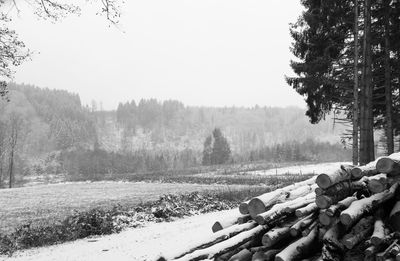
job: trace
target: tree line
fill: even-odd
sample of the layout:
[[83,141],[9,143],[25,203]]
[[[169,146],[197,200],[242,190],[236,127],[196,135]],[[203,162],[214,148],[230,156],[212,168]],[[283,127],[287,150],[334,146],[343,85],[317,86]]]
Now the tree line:
[[381,129],[385,131],[386,149],[387,154],[393,153],[395,144],[394,137],[399,137],[400,125],[399,117],[400,59],[400,4],[398,0],[361,0],[325,1],[303,0],[302,4],[306,9],[296,22],[289,27],[293,39],[292,52],[299,59],[291,61],[291,66],[298,77],[287,77],[287,81],[297,92],[305,97],[308,107],[307,113],[312,123],[317,123],[329,112],[335,112],[337,122],[349,125],[348,131],[343,134],[344,139],[348,140],[352,143],[353,153],[353,164],[365,164],[375,159],[375,149],[374,130]]

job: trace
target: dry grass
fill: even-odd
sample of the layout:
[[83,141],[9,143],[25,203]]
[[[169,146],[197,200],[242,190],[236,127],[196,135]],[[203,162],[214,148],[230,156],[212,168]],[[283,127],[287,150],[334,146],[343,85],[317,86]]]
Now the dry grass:
[[90,209],[96,207],[105,208],[109,208],[117,204],[125,206],[135,205],[139,203],[158,199],[160,195],[170,193],[174,194],[198,191],[216,191],[219,193],[226,193],[234,195],[239,191],[248,191],[251,193],[268,189],[268,187],[241,185],[213,185],[191,184],[149,183],[109,182],[99,182],[87,183],[79,182],[77,183],[69,183],[7,189],[0,190],[0,233],[6,233],[10,232],[19,225],[30,222],[36,225],[45,224],[53,220],[62,219],[69,215],[75,210],[81,211]]

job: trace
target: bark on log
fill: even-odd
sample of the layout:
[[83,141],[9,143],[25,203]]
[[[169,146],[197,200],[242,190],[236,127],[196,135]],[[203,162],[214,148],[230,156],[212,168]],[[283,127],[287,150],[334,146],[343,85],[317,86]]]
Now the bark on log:
[[252,254],[249,250],[245,249],[242,250],[236,254],[232,256],[229,260],[230,261],[251,261],[252,259]]
[[335,205],[330,206],[326,211],[325,211],[327,215],[332,217],[339,213],[350,206],[351,203],[357,200],[357,198],[353,196],[350,196],[340,201]]
[[263,246],[256,246],[258,247],[254,247],[250,248],[250,251],[253,253],[260,252],[264,252],[270,249],[269,247]]
[[367,179],[366,178],[361,180],[352,182],[353,181],[345,181],[334,185],[326,190],[324,194],[316,198],[316,204],[317,204],[319,208],[324,209],[328,208],[332,205],[354,194],[355,192],[367,189],[367,182],[366,184]]
[[356,222],[360,219],[363,214],[369,213],[373,210],[379,205],[391,198],[395,195],[395,192],[398,186],[398,183],[395,183],[390,189],[380,193],[375,194],[367,198],[365,198],[352,202],[350,206],[340,214],[340,220],[344,225],[350,226]]
[[387,179],[387,174],[379,174],[369,178],[368,185],[368,189],[374,194],[379,193],[387,189],[389,182],[388,177]]
[[276,204],[269,210],[265,212],[259,214],[254,218],[257,222],[257,223],[262,225],[267,224],[277,218],[278,218],[286,213],[288,213],[288,211],[292,210],[294,211],[293,207],[294,207],[298,208],[310,203],[314,200],[315,196],[314,192],[307,195],[294,200],[288,201],[282,203]]
[[314,219],[315,214],[311,214],[303,218],[298,221],[293,225],[290,228],[290,232],[291,236],[295,237],[299,235],[305,227],[309,226],[310,224],[314,222],[315,218]]
[[317,176],[316,181],[316,183],[320,188],[325,189],[334,185],[335,184],[352,179],[351,174],[344,170],[340,168],[330,173],[323,173]]
[[400,232],[400,201],[397,201],[390,213],[389,218],[389,222],[394,230]]
[[323,245],[322,250],[322,259],[325,261],[342,261],[342,255],[330,249],[327,245]]
[[343,246],[339,240],[343,235],[345,230],[342,224],[338,222],[337,222],[334,224],[328,229],[323,238],[323,243],[326,244],[330,245],[332,247],[340,249],[344,249]]
[[396,153],[394,153],[386,157],[382,157],[377,161],[376,165],[376,169],[381,173],[385,173],[391,176],[398,175],[400,174],[400,152]]
[[301,217],[306,216],[317,211],[318,209],[318,207],[315,202],[313,202],[304,207],[300,208],[295,211],[295,215],[298,217]]
[[315,221],[312,223],[302,231],[302,236],[305,237],[315,228],[316,228],[318,224],[317,221]]
[[272,229],[266,233],[264,235],[262,238],[262,244],[267,247],[269,247],[273,246],[281,241],[290,237],[290,227],[288,226],[284,227],[281,227]]
[[280,201],[284,200],[290,192],[298,188],[305,186],[309,187],[315,184],[316,177],[309,178],[310,179],[290,185],[280,189],[263,194],[250,200],[248,204],[248,210],[251,216],[255,219],[255,216],[268,210],[268,208]]
[[214,258],[215,256],[223,254],[232,250],[256,237],[265,232],[267,228],[266,226],[258,226],[250,230],[245,231],[235,236],[206,248],[197,250],[182,257],[174,260],[185,261],[195,261],[209,258]]
[[348,249],[352,249],[364,239],[369,235],[371,234],[373,230],[373,225],[374,219],[372,216],[368,216],[370,217],[363,218],[357,223],[351,231],[350,233],[345,235],[342,240],[342,244]]
[[299,239],[293,243],[288,246],[281,252],[275,257],[275,261],[287,261],[294,260],[303,256],[309,255],[313,249],[313,244],[317,237],[318,233],[317,227],[315,227],[307,236]]
[[252,219],[250,215],[248,215],[250,214],[239,217],[237,221],[238,221],[238,224],[243,224],[251,220]]

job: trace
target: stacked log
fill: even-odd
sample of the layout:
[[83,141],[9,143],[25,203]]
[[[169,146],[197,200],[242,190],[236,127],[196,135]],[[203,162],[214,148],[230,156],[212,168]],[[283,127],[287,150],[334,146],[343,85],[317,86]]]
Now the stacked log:
[[396,153],[386,157],[382,157],[364,166],[338,166],[337,170],[330,173],[322,173],[312,178],[256,197],[240,204],[238,213],[217,222],[212,226],[214,234],[196,247],[188,250],[171,260],[187,261],[204,260],[247,261],[258,261],[273,260],[278,261],[301,260],[346,260],[346,256],[352,251],[356,251],[366,260],[400,260],[400,195],[399,191],[400,163],[400,153]]

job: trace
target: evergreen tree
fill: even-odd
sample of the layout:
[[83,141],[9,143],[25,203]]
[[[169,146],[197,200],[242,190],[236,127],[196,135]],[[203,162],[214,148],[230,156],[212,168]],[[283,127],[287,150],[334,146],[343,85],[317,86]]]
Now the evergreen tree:
[[222,164],[226,163],[230,159],[231,153],[230,147],[228,142],[226,138],[223,135],[220,129],[216,128],[215,128],[213,132],[214,143],[213,145],[211,157],[211,163],[214,164]]
[[204,143],[203,156],[202,161],[202,165],[211,165],[212,146],[212,137],[211,135],[207,137]]

